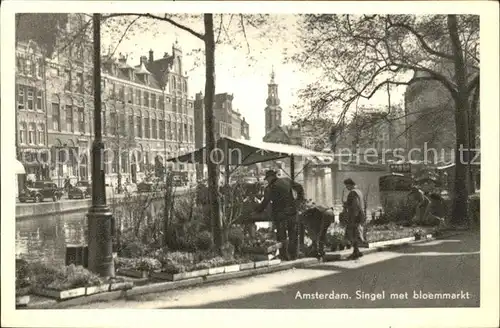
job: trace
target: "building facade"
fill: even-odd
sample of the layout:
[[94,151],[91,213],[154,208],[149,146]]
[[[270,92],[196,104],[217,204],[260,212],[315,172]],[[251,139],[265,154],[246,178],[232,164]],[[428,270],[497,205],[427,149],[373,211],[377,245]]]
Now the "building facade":
[[[237,109],[233,109],[233,105],[232,102],[234,98],[233,94],[224,93],[216,94],[214,98],[213,111],[215,135],[216,138],[225,137],[231,137],[237,139],[250,139],[249,130],[249,124]],[[205,110],[203,94],[201,92],[196,94],[194,102],[195,137],[195,148],[202,148],[205,144]]]
[[[193,100],[188,98],[188,78],[182,67],[182,52],[177,41],[172,47],[172,53],[155,60],[153,51],[149,51],[149,56],[142,56],[136,65],[129,63],[126,57],[120,55],[117,59],[106,56],[102,59],[102,113],[103,136],[105,143],[105,162],[106,184],[115,185],[120,181],[139,182],[154,171],[154,165],[160,156],[171,157],[194,149],[194,111]],[[92,43],[88,39],[65,47],[65,52],[57,52],[50,58],[30,54],[30,48],[19,42],[16,48],[17,64],[16,76],[17,122],[17,143],[18,153],[27,153],[33,148],[47,150],[51,154],[48,166],[39,165],[27,171],[38,172],[36,179],[51,179],[61,184],[68,177],[72,182],[91,179],[90,157],[93,135],[93,116]],[[173,162],[166,166],[175,171],[188,171],[188,176],[194,180],[194,167]],[[78,31],[84,20],[72,14],[65,32]],[[34,64],[40,62],[40,67]]]

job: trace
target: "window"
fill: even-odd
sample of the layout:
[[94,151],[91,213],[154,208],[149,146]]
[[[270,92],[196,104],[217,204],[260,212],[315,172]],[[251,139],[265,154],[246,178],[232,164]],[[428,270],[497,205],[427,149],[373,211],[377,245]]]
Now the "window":
[[171,122],[169,121],[167,121],[167,134],[166,139],[170,140],[172,139],[172,135]]
[[25,144],[26,142],[26,135],[27,131],[26,130],[26,123],[22,123],[20,124],[19,137],[19,143],[21,144]]
[[77,73],[77,91],[78,93],[83,94],[84,92],[84,82],[83,73]]
[[156,109],[156,94],[152,93],[151,96],[151,107],[155,109]]
[[42,93],[42,91],[41,90],[37,90],[36,97],[36,109],[41,111],[42,110],[43,110]]
[[177,140],[177,124],[176,122],[172,122],[172,138],[173,140]]
[[146,113],[146,117],[144,117],[144,137],[146,138],[150,138],[150,120]]
[[27,109],[29,110],[33,110],[34,108],[34,103],[33,99],[34,95],[33,89],[29,88],[28,87],[27,96]]
[[33,74],[33,63],[30,59],[26,59],[25,74],[29,76],[32,76]]
[[76,53],[76,57],[78,60],[82,60],[84,56],[83,55],[84,50],[83,46],[77,46]]
[[18,97],[17,102],[19,111],[20,110],[24,110],[25,108],[25,90],[24,86],[20,86],[19,84],[18,89]]
[[126,118],[125,114],[120,114],[120,135],[125,136],[127,135],[126,130]]
[[152,138],[157,140],[158,136],[157,131],[158,133],[157,126],[157,121],[155,116],[153,114],[152,123]]
[[164,120],[160,119],[158,123],[159,125],[159,137],[161,140],[165,140],[165,124]]
[[134,130],[134,117],[131,113],[129,116],[129,125],[128,123],[129,129],[129,135],[133,136],[135,135]]
[[144,99],[143,104],[145,107],[149,107],[149,92],[144,91],[143,93]]
[[194,132],[193,127],[191,124],[189,128],[190,129],[189,133],[190,139],[190,141],[193,141],[194,139]]
[[134,94],[133,88],[129,87],[131,88],[128,88],[127,101],[127,103],[132,104],[133,104],[133,92]]
[[113,83],[112,82],[110,86],[111,92],[111,99],[116,99],[116,85]]
[[[101,113],[102,117],[102,130],[101,130],[104,135],[108,132],[107,118],[106,109],[106,105],[104,104],[102,104],[102,109]],[[90,131],[91,135],[93,133],[92,128],[93,124],[90,124]],[[90,121],[93,122],[93,118],[91,113],[90,117]],[[89,112],[92,113],[92,112],[93,111]]]
[[24,68],[25,64],[24,59],[18,57],[17,60],[17,65],[18,73],[20,74],[24,74]]
[[119,100],[124,101],[125,101],[125,90],[124,86],[119,86],[119,96],[118,94]]
[[140,138],[142,138],[142,120],[140,116],[137,116],[136,119],[136,126],[137,136]]
[[141,105],[141,90],[137,89],[136,91],[136,95],[135,99],[136,97],[135,101],[136,99],[136,105]]
[[172,78],[173,89],[176,90],[177,88],[176,83],[176,79],[174,78]]
[[165,105],[164,101],[165,101],[163,96],[159,96],[158,99],[158,107],[160,110],[164,110],[165,109]]
[[42,76],[42,67],[43,63],[41,59],[38,59],[36,65],[36,77],[41,78]]
[[29,125],[28,136],[28,143],[31,144],[35,144],[36,140],[35,139],[35,125],[34,123],[30,123]]
[[78,122],[79,132],[84,133],[85,133],[85,122],[84,109],[83,107],[79,107],[78,110]]
[[59,69],[55,67],[53,67],[49,70],[51,70],[51,76],[55,77],[59,76],[60,72],[59,74]]
[[66,105],[66,131],[71,132],[75,131],[74,130],[73,123],[73,109],[71,105]]
[[117,122],[116,119],[116,113],[110,113],[110,134],[112,135],[116,135]]
[[128,152],[124,151],[122,151],[121,156],[121,165],[120,170],[121,168],[121,173],[125,173],[128,167]]
[[188,141],[188,126],[185,122],[184,127],[184,134],[183,132],[186,142]]
[[61,131],[60,126],[60,108],[58,103],[52,103],[52,116],[53,130],[56,131]]
[[37,141],[38,139],[38,144],[44,144],[44,136],[45,128],[43,124],[39,124],[38,130],[38,134]]
[[65,84],[64,89],[66,91],[71,91],[71,72],[69,70],[65,70],[64,77]]

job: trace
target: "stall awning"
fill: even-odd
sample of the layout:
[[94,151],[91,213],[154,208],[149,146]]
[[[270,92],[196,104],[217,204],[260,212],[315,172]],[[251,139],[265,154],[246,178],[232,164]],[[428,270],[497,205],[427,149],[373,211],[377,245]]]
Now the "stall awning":
[[208,154],[205,147],[201,148],[189,153],[176,157],[168,159],[169,162],[192,163],[206,164],[208,158],[219,164],[225,163],[224,154],[227,148],[229,161],[229,165],[243,166],[290,157],[292,155],[298,157],[306,157],[310,159],[320,159],[331,158],[332,154],[313,151],[309,149],[299,146],[265,142],[259,141],[253,141],[236,139],[228,137],[224,137],[216,140],[216,149],[212,154]]
[[15,169],[15,173],[18,174],[24,174],[26,173],[25,170],[24,166],[20,161],[16,160],[15,161],[14,165]]

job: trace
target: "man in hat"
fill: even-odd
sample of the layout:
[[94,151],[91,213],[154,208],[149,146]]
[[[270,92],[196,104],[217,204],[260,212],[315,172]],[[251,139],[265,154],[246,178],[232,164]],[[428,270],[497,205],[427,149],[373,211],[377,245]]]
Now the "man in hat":
[[[298,239],[296,227],[296,221],[298,202],[304,202],[304,189],[300,184],[287,177],[278,178],[276,171],[268,170],[265,175],[265,179],[268,183],[264,192],[264,198],[255,211],[258,213],[263,212],[271,202],[272,204],[272,214],[273,220],[277,228],[277,240],[283,244],[283,248],[280,252],[280,257],[285,260],[297,258],[297,243]],[[297,200],[294,199],[293,191],[297,192]]]
[[367,220],[364,211],[364,201],[362,193],[356,186],[355,182],[350,178],[344,180],[344,185],[349,192],[346,201],[344,205],[347,212],[347,222],[345,232],[346,239],[350,241],[353,247],[353,253],[347,258],[352,259],[357,259],[363,255],[358,248],[360,244],[364,243],[363,223]]

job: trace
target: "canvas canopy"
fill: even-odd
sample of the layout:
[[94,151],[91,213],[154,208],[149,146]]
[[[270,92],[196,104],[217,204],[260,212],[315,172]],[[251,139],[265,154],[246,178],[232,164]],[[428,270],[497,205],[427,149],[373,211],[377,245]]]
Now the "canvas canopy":
[[24,166],[19,160],[15,160],[14,166],[16,175],[17,174],[26,174]]
[[226,163],[226,152],[228,155],[229,165],[242,166],[246,166],[258,163],[286,158],[291,156],[302,157],[306,157],[312,160],[322,160],[331,159],[333,155],[326,153],[313,151],[309,149],[299,146],[258,141],[241,140],[228,137],[224,137],[217,140],[215,150],[209,155],[206,149],[206,146],[189,153],[166,160],[170,162],[206,164],[208,159],[221,165]]

